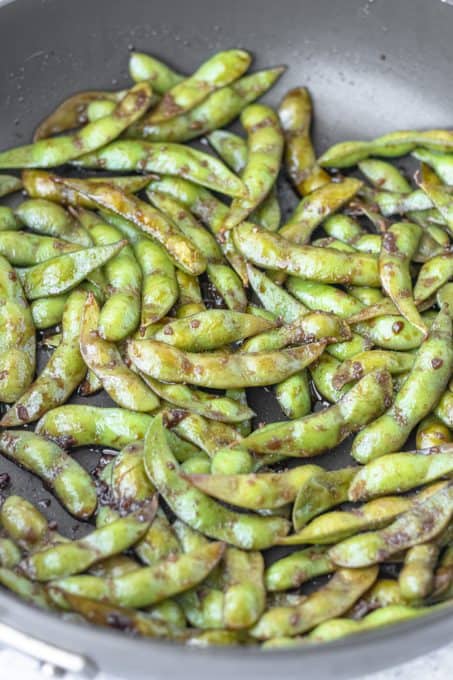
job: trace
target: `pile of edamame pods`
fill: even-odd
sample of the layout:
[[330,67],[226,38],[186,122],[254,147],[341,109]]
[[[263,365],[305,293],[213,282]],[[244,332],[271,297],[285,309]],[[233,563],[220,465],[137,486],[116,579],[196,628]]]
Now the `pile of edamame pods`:
[[[0,152],[0,170],[22,172],[0,175],[0,197],[23,189],[26,197],[16,208],[0,205],[0,399],[4,405],[0,425],[0,453],[40,478],[72,517],[95,524],[84,537],[70,541],[29,501],[6,490],[0,512],[0,584],[36,606],[147,637],[172,639],[194,645],[305,646],[415,617],[449,605],[453,596],[453,281],[453,130],[398,131],[373,140],[339,143],[316,158],[310,135],[312,107],[309,93],[303,86],[286,93],[277,109],[256,102],[284,72],[280,67],[247,74],[252,56],[234,48],[211,57],[188,77],[152,57],[134,52],[129,59],[133,86],[120,92],[80,92],[62,103],[37,129],[33,144]],[[271,386],[282,412],[279,422],[256,424],[246,390]],[[91,475],[71,455],[71,449],[84,446],[114,451]],[[351,442],[349,466],[328,471],[315,459],[348,438]],[[283,221],[277,181],[286,173],[300,202],[290,217]],[[89,397],[104,389],[113,406],[67,403],[75,392]],[[46,365],[36,374],[36,353],[39,342],[51,348]],[[416,170],[404,173],[387,159],[409,155]],[[241,135],[223,129],[240,116]],[[266,551],[276,545],[282,557],[271,562]],[[197,137],[205,147],[184,144]]]

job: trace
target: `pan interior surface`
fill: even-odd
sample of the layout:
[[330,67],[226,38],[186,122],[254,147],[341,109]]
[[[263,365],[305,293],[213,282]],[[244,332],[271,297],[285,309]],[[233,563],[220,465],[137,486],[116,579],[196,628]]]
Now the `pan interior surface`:
[[[451,127],[453,92],[451,82],[453,8],[437,0],[341,0],[281,0],[277,4],[255,0],[232,0],[223,4],[202,0],[128,1],[88,0],[17,0],[0,7],[0,149],[30,142],[34,128],[61,100],[79,90],[124,88],[130,82],[127,71],[128,53],[133,49],[153,54],[190,74],[206,56],[224,48],[241,47],[254,53],[253,69],[285,63],[289,70],[265,98],[272,105],[291,87],[307,85],[313,97],[315,110],[314,139],[318,153],[344,139],[368,139],[396,129]],[[104,631],[65,626],[0,594],[0,619],[90,656],[106,669],[131,678],[146,677],[152,661],[157,676],[179,677],[181,670],[177,655],[183,653],[187,679],[208,671],[207,663],[217,663],[213,671],[219,679],[246,670],[249,677],[274,677],[277,662],[281,678],[299,677],[302,653],[306,672],[339,679],[373,671],[427,651],[451,638],[451,618],[436,616],[426,622],[398,627],[395,632],[364,635],[347,643],[295,653],[272,653],[272,665],[263,655],[245,650],[170,650],[167,645],[132,641]],[[1,458],[0,471],[9,473],[12,481],[7,493],[19,493],[34,503],[68,536],[79,537],[90,528],[71,519],[35,477]],[[267,392],[251,394],[251,404],[261,421],[282,418]],[[342,447],[314,461],[328,468],[342,467],[349,462],[349,439]],[[76,450],[75,457],[92,470],[100,457],[89,450]],[[72,402],[112,406],[108,398],[100,396],[86,400],[76,397]],[[43,349],[41,363],[48,358]]]

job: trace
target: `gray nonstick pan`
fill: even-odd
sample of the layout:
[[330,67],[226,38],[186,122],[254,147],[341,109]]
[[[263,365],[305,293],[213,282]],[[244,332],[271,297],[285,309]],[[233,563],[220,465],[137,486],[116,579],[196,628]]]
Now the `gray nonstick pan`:
[[[17,0],[0,5],[0,149],[28,142],[37,123],[68,95],[84,89],[117,89],[127,85],[128,49],[150,52],[189,73],[212,52],[232,47],[243,47],[253,52],[255,68],[286,63],[290,68],[267,98],[274,105],[285,91],[300,84],[309,86],[316,108],[314,137],[318,152],[343,139],[370,138],[395,129],[452,127],[453,104],[451,69],[453,61],[453,7],[440,0],[230,0],[221,3],[205,0]],[[168,643],[134,639],[119,632],[75,624],[23,604],[0,589],[0,643],[14,647],[60,669],[94,676],[101,670],[131,680],[138,678],[254,678],[350,678],[395,665],[447,643],[453,638],[453,614],[446,610],[403,624],[306,649],[261,652],[257,649],[229,648],[195,649]],[[5,493],[19,493],[33,502],[69,537],[84,532],[35,477],[1,458],[0,471],[10,474],[11,484]],[[267,392],[249,395],[260,420],[272,420],[274,406]],[[344,465],[348,459],[349,440],[342,448],[322,457],[322,464],[332,468]],[[100,452],[77,450],[74,455],[90,470],[97,464]],[[110,402],[101,395],[89,401],[103,406]]]

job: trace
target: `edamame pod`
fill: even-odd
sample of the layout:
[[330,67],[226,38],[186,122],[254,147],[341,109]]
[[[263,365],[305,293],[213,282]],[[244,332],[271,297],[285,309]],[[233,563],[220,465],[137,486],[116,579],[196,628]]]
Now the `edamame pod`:
[[149,122],[145,119],[129,127],[127,137],[147,139],[151,141],[176,142],[183,142],[204,135],[213,130],[224,127],[234,120],[246,106],[258,98],[269,89],[285,70],[282,66],[257,72],[239,79],[235,82],[212,93],[202,102],[189,111],[166,121],[154,123]]
[[146,532],[155,515],[158,501],[154,500],[139,510],[110,524],[100,529],[96,529],[82,539],[54,546],[42,551],[36,552],[23,560],[20,565],[21,571],[36,581],[49,581],[66,577],[82,572],[103,559],[122,552],[135,545]]
[[61,206],[42,198],[34,198],[23,201],[16,210],[16,213],[22,223],[32,231],[41,234],[59,238],[82,247],[88,247],[92,246],[92,241],[89,235],[83,227]]
[[66,401],[82,381],[86,373],[86,367],[81,355],[79,347],[79,333],[84,303],[87,297],[86,293],[80,290],[76,290],[69,297],[64,310],[62,326],[62,341],[51,357],[46,365],[37,378],[4,415],[0,422],[1,427],[10,427],[36,421],[45,413]]
[[22,183],[20,179],[14,176],[10,175],[6,175],[0,174],[0,198],[12,193],[19,191],[22,187]]
[[272,324],[261,318],[248,314],[226,310],[220,310],[210,309],[179,320],[170,321],[154,334],[155,340],[189,352],[198,352],[218,349],[230,344],[265,331],[272,328]]
[[400,551],[430,541],[441,533],[448,525],[453,515],[453,484],[449,483],[426,499],[416,504],[409,510],[401,515],[391,524],[387,527],[378,531],[365,533],[346,539],[330,549],[329,554],[332,560],[340,566],[358,568],[386,561]]
[[263,272],[247,263],[247,273],[250,284],[254,292],[266,310],[270,312],[287,323],[295,322],[308,311],[305,306],[286,291]]
[[132,79],[136,82],[149,81],[155,91],[159,94],[163,94],[184,79],[183,75],[175,71],[161,61],[150,55],[138,52],[133,52],[130,57],[129,62],[129,73]]
[[274,384],[298,372],[311,363],[321,354],[325,346],[325,340],[290,349],[285,349],[278,352],[246,353],[239,352],[231,354],[220,352],[191,353],[180,350],[164,343],[151,340],[131,340],[128,345],[128,356],[138,369],[146,375],[165,382],[186,383],[220,389],[225,389],[258,386]]
[[0,452],[15,462],[29,470],[42,479],[54,492],[63,506],[73,515],[81,519],[88,519],[93,513],[97,504],[96,490],[94,484],[89,475],[76,460],[72,458],[55,444],[31,432],[9,430],[0,434]]
[[105,601],[123,607],[142,608],[165,600],[174,595],[185,591],[203,581],[221,559],[226,545],[218,542],[213,542],[192,552],[170,557],[151,566],[138,569],[128,574],[107,580],[99,577],[84,575],[69,577],[57,580],[51,585],[63,591],[97,600]]
[[428,337],[418,351],[411,372],[396,396],[393,404],[386,413],[365,428],[355,439],[352,446],[351,455],[362,464],[382,455],[400,449],[407,439],[411,431],[435,406],[447,384],[452,371],[453,363],[452,320],[444,307],[436,317]]
[[278,111],[281,124],[285,135],[286,147],[285,158],[286,168],[291,179],[300,195],[306,195],[330,182],[330,177],[327,172],[317,165],[315,154],[310,137],[310,129],[312,114],[312,104],[309,92],[306,87],[299,87],[288,92],[281,101]]
[[191,110],[206,98],[211,93],[230,84],[242,75],[248,68],[251,62],[251,56],[243,50],[236,49],[216,53],[199,67],[191,76],[175,84],[172,88],[165,92],[162,99],[146,118],[146,123],[160,123]]
[[37,329],[41,330],[49,328],[61,322],[63,315],[64,309],[70,293],[63,293],[65,294],[42,298],[32,301],[30,308],[34,325]]
[[223,617],[225,626],[234,630],[247,629],[255,623],[264,611],[266,594],[264,580],[264,562],[262,554],[257,551],[245,551],[237,548],[229,547],[225,550],[224,563],[224,575],[225,587]]
[[202,474],[182,475],[200,490],[213,497],[236,506],[253,510],[280,508],[293,501],[302,485],[314,475],[322,473],[322,469],[314,465],[303,465],[278,473],[223,474]]
[[331,182],[324,184],[302,199],[294,212],[284,226],[279,230],[279,234],[294,243],[301,245],[308,243],[312,234],[325,218],[339,210],[355,196],[362,186],[362,182],[354,178],[346,178],[339,182]]
[[96,151],[78,158],[73,164],[79,167],[120,172],[142,172],[181,176],[195,183],[223,194],[235,197],[241,197],[245,195],[246,191],[241,180],[232,173],[221,161],[210,155],[187,146],[171,143],[148,142],[141,140],[118,140]]
[[61,180],[62,184],[95,202],[97,206],[108,210],[130,221],[145,233],[160,242],[178,266],[189,274],[198,275],[206,269],[206,261],[204,257],[186,236],[179,231],[176,226],[161,213],[131,194],[127,194],[111,185],[100,183],[92,186],[81,180]]
[[439,547],[433,543],[425,543],[427,544],[414,546],[408,550],[405,556],[404,564],[398,578],[400,590],[404,599],[410,602],[423,600],[432,592],[434,585],[434,571],[439,555]]
[[66,252],[71,252],[80,249],[77,246],[66,241],[55,238],[19,231],[0,231],[0,253],[14,266],[25,267],[34,265],[52,258]]
[[348,383],[360,379],[365,375],[376,370],[387,370],[391,375],[398,375],[406,372],[412,369],[415,358],[414,353],[395,352],[375,349],[370,351],[358,353],[351,359],[344,362],[339,369],[334,378],[334,385],[339,389]]
[[418,276],[414,289],[414,296],[416,305],[426,300],[453,277],[453,253],[446,253],[432,258],[423,264]]
[[385,191],[404,193],[410,193],[412,190],[411,186],[401,172],[396,167],[385,161],[369,158],[358,163],[358,167],[362,173],[373,186],[377,189]]
[[55,167],[103,146],[117,137],[130,125],[144,114],[151,99],[151,88],[145,83],[140,83],[131,88],[119,102],[113,113],[93,123],[88,124],[77,132],[67,135],[38,141],[30,145],[14,148],[0,153],[0,168],[12,168]]
[[36,129],[33,138],[34,142],[47,138],[78,127],[88,122],[87,109],[91,103],[99,101],[108,101],[114,103],[118,102],[124,95],[124,91],[115,92],[101,91],[86,91],[84,92],[78,92],[65,100],[48,116],[44,119]]
[[[112,342],[120,342],[136,330],[140,319],[140,315],[142,280],[142,272],[133,250],[129,243],[116,255],[105,264],[103,270],[107,281],[109,294],[100,312],[100,316],[98,320],[99,334],[104,340]],[[101,221],[97,215],[90,213],[82,208],[78,208],[76,213],[81,223],[91,235],[96,246],[100,247],[116,243],[123,238],[122,232],[114,227]]]
[[399,222],[391,226],[383,236],[381,250],[379,258],[379,267],[382,286],[384,290],[394,303],[400,313],[426,336],[427,330],[414,301],[410,271],[410,262],[417,249],[421,237],[422,231],[419,226],[409,222]]
[[0,512],[1,524],[10,538],[23,550],[27,552],[32,552],[57,543],[68,541],[65,538],[52,529],[51,530],[47,520],[37,508],[24,498],[16,495],[12,495],[7,497],[2,506]]
[[444,445],[453,441],[453,436],[448,427],[435,415],[430,415],[423,419],[418,426],[416,436],[416,449],[425,449]]
[[348,491],[350,484],[356,473],[356,468],[351,467],[330,471],[322,471],[308,478],[300,487],[296,496],[292,511],[292,520],[295,531],[299,531],[309,520],[334,506],[347,501],[348,499]]
[[19,596],[23,600],[40,608],[48,610],[53,608],[47,595],[46,591],[41,584],[33,582],[18,573],[14,570],[0,567],[0,585]]
[[436,152],[423,148],[416,148],[411,155],[415,158],[432,167],[435,172],[443,183],[449,185],[453,185],[453,157],[451,153],[442,153]]
[[339,569],[325,586],[309,595],[300,605],[292,607],[278,607],[269,609],[261,618],[250,632],[253,637],[263,640],[279,636],[294,636],[307,631],[324,621],[340,615],[348,610],[374,583],[378,574],[376,566],[365,569]]
[[337,445],[350,434],[374,419],[385,409],[392,399],[392,384],[390,375],[384,371],[377,371],[364,377],[334,406],[295,421],[269,424],[243,439],[241,445],[259,454],[270,453],[294,457],[305,457],[317,455]]
[[450,477],[453,473],[453,445],[448,443],[441,446],[437,446],[432,449],[426,449],[414,452],[391,453],[372,460],[359,470],[351,483],[349,490],[349,500],[353,501],[364,500],[377,496],[395,492],[402,493],[427,483],[443,477]]
[[15,568],[20,561],[22,556],[22,554],[20,550],[17,546],[10,538],[0,537],[0,566],[7,569],[11,569]]
[[266,569],[265,576],[265,582],[267,590],[272,592],[286,590],[300,587],[304,583],[316,577],[332,573],[336,568],[327,555],[327,548],[307,548],[303,550],[295,552],[274,562]]
[[241,177],[248,194],[244,197],[235,198],[231,204],[229,213],[223,225],[226,230],[231,229],[243,221],[259,206],[269,193],[275,182],[278,174],[283,148],[283,136],[277,115],[270,107],[258,104],[253,104],[244,109],[241,115],[241,122],[248,134],[247,149],[247,161],[242,173]]
[[36,345],[35,330],[31,313],[26,301],[22,287],[14,270],[6,259],[0,255],[0,400],[7,403],[15,402],[29,386],[33,379],[36,359]]
[[159,400],[155,395],[145,384],[137,374],[127,367],[114,343],[104,340],[100,335],[99,327],[100,311],[94,296],[90,293],[85,303],[82,316],[80,331],[80,352],[88,368],[94,372],[101,381],[103,387],[112,399],[121,407],[142,412],[150,412],[156,409],[159,404]]
[[[41,170],[24,170],[22,174],[25,189],[30,196],[35,199],[44,199],[64,205],[69,205],[78,206],[90,209],[96,208],[96,204],[60,183],[57,175]],[[129,193],[135,193],[146,187],[151,178],[146,176],[104,177],[92,177],[84,181],[95,184],[107,182]]]
[[24,292],[29,300],[35,300],[42,297],[59,295],[72,289],[85,279],[89,274],[105,264],[113,257],[119,253],[123,247],[127,245],[127,241],[120,241],[109,245],[90,248],[84,248],[76,251],[63,254],[31,267],[17,270],[20,279],[24,288]]
[[7,206],[0,206],[0,231],[13,230],[19,230],[22,226],[19,220],[11,208]]
[[318,248],[311,246],[300,246],[289,243],[284,237],[270,232],[255,225],[247,223],[243,223],[234,229],[233,234],[234,243],[241,254],[254,264],[260,267],[277,271],[284,271],[299,277],[325,283],[333,283],[359,285],[379,287],[379,280],[377,262],[374,256],[363,253],[345,253],[331,249]]
[[179,475],[176,460],[171,451],[166,440],[166,435],[161,416],[157,416],[147,433],[145,441],[145,469],[158,490],[176,515],[191,527],[212,538],[224,539],[236,547],[248,550],[258,550],[273,545],[279,537],[286,534],[288,530],[288,521],[278,517],[263,517],[241,514],[228,509],[214,501],[189,483]]

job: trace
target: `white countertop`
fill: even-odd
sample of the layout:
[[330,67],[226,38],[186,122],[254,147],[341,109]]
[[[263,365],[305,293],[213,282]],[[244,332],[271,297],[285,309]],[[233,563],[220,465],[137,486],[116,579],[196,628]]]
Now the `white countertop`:
[[[453,643],[448,646],[406,664],[398,666],[386,671],[361,678],[361,680],[449,680],[453,677]],[[2,650],[0,654],[0,671],[7,670],[7,676],[0,672],[2,678],[6,676],[10,680],[45,680],[46,674],[40,672],[38,664],[34,661],[10,650]],[[110,676],[100,674],[96,680],[121,680]],[[80,676],[67,675],[64,680],[80,680]],[[148,680],[157,680],[150,676]]]

